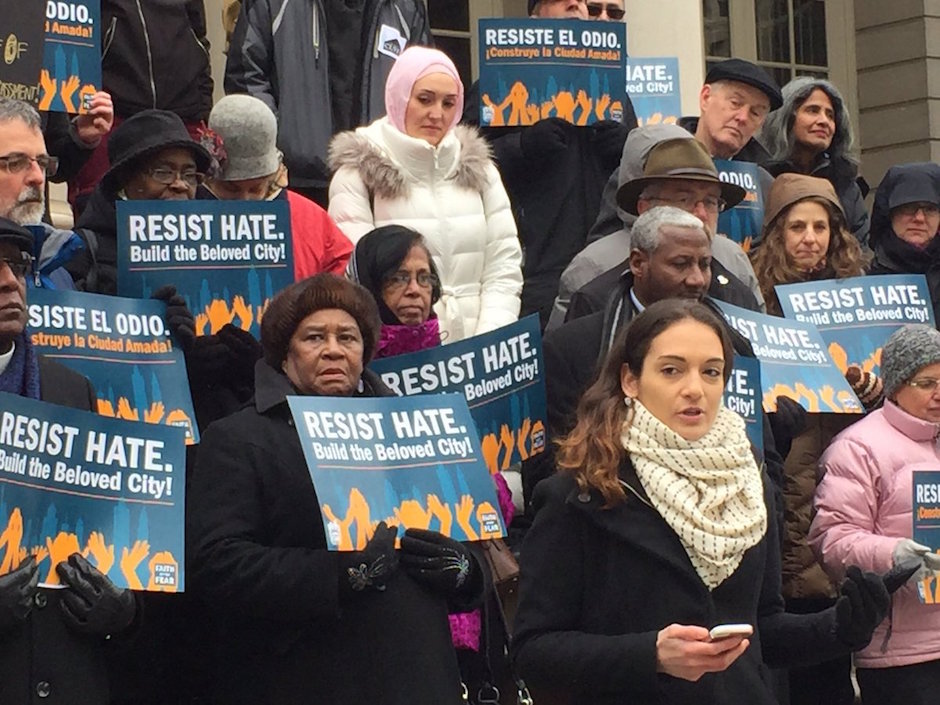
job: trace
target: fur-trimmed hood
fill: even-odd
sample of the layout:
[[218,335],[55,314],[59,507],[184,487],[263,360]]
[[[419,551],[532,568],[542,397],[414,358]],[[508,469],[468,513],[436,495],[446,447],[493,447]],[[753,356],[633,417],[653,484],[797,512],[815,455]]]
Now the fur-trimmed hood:
[[338,134],[332,140],[329,149],[328,162],[332,173],[345,166],[356,169],[371,195],[389,199],[408,197],[409,182],[435,172],[438,177],[453,180],[456,185],[481,193],[488,185],[487,168],[492,164],[491,151],[487,142],[473,126],[459,125],[446,135],[437,147],[433,147],[425,141],[405,135],[392,126],[384,117],[368,126]]

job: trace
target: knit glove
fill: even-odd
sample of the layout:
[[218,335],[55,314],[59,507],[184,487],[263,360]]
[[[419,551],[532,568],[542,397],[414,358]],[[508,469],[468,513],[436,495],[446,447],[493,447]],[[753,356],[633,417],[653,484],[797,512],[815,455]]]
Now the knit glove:
[[184,353],[190,351],[196,339],[195,320],[193,315],[182,296],[178,294],[175,285],[166,285],[154,292],[151,298],[165,302],[167,306],[166,315],[167,323],[171,333],[179,344]]
[[880,377],[870,372],[866,372],[856,365],[851,365],[846,369],[845,378],[867,411],[876,408],[883,399],[883,384]]
[[102,636],[119,634],[128,628],[136,617],[137,603],[133,592],[127,589],[118,588],[114,583],[78,553],[72,553],[68,559],[55,567],[61,581],[70,588],[63,592],[60,604],[66,623],[78,633]]
[[779,396],[776,399],[776,411],[768,415],[775,446],[781,457],[785,460],[789,452],[793,439],[801,434],[805,428],[807,412],[799,403],[789,397]]
[[846,578],[841,587],[841,595],[837,600],[835,606],[836,637],[841,643],[855,651],[867,646],[875,629],[886,617],[890,604],[890,597],[881,576],[868,572],[862,572],[858,566],[849,566],[846,572]]
[[374,533],[362,551],[341,553],[339,582],[341,591],[347,594],[360,593],[370,588],[380,591],[385,590],[386,583],[397,568],[398,560],[395,550],[396,528],[390,527],[383,521],[377,525]]
[[216,334],[220,343],[228,349],[229,357],[229,372],[237,378],[253,379],[255,364],[262,356],[262,347],[258,340],[249,332],[230,323],[222,327]]
[[892,564],[896,566],[915,561],[919,564],[915,580],[921,580],[929,576],[931,572],[940,570],[940,554],[932,552],[931,548],[907,538],[903,538],[896,543],[892,553]]
[[629,131],[626,125],[613,120],[602,120],[592,124],[593,136],[593,143],[598,154],[603,159],[620,161],[625,141]]
[[569,124],[560,118],[550,117],[539,121],[527,127],[520,132],[520,146],[524,156],[531,160],[543,160],[548,156],[563,151],[567,148],[567,131],[571,129]]
[[0,577],[0,636],[8,629],[25,621],[31,610],[39,579],[39,570],[34,556],[29,556],[18,568]]
[[465,591],[473,589],[480,568],[468,548],[459,542],[435,531],[411,528],[407,529],[401,543],[401,564],[410,576],[428,586],[433,591],[446,597],[452,597]]

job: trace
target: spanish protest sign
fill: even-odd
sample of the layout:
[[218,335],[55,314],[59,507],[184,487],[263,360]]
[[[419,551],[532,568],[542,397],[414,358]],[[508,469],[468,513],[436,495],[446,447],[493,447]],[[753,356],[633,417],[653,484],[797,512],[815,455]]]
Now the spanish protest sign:
[[776,411],[776,397],[781,396],[792,398],[810,412],[862,413],[862,406],[841,372],[834,364],[819,333],[812,324],[759,313],[716,300],[730,326],[749,340],[756,356],[760,361],[761,382],[763,393],[762,405],[766,412]]
[[587,125],[602,120],[621,120],[625,103],[626,41],[626,24],[619,22],[600,23],[591,21],[523,18],[503,19],[479,19],[480,125],[493,127],[529,125],[549,117],[557,117],[577,125]]
[[681,98],[679,90],[679,69],[677,57],[643,58],[627,58],[627,75],[626,90],[631,100],[639,126],[654,124],[676,124],[681,114]]
[[86,113],[89,108],[88,104],[94,94],[102,86],[100,36],[100,0],[49,0],[46,4],[45,39],[43,67],[39,77],[40,91],[39,110],[74,113]]
[[724,405],[739,414],[745,421],[748,438],[752,445],[759,451],[763,451],[763,410],[760,403],[762,396],[760,369],[760,360],[735,354],[733,367],[724,394]]
[[541,452],[545,448],[546,400],[541,352],[541,338],[537,315],[531,315],[517,322],[488,333],[415,353],[376,360],[369,365],[395,393],[407,396],[427,393],[456,392],[464,394],[480,437],[483,456],[491,472],[495,473]]
[[185,478],[184,441],[182,428],[125,421],[0,392],[0,533],[0,575],[11,571],[29,554],[36,554],[40,567],[40,580],[49,585],[59,584],[54,567],[74,552],[81,552],[118,586],[141,590],[176,592],[183,591]]
[[147,298],[159,287],[172,283],[185,298],[196,319],[197,335],[214,333],[230,322],[258,336],[261,317],[268,301],[280,290],[294,281],[293,256],[288,205],[285,200],[254,201],[197,200],[193,201],[144,201],[118,200],[117,205],[118,255],[118,294],[134,298]]
[[857,365],[864,371],[880,373],[881,348],[896,329],[911,322],[935,326],[931,299],[924,274],[866,276],[834,280],[825,280],[776,286],[775,290],[785,317],[814,324],[827,344],[832,359],[843,373],[849,365]]
[[[936,469],[915,464],[911,467],[912,481],[912,514],[913,518],[912,537],[915,542],[929,547],[936,552],[940,552],[940,465]],[[940,575],[935,571],[927,571],[915,585],[921,602],[927,604],[940,604]]]
[[362,550],[375,522],[382,520],[402,527],[432,529],[461,541],[503,537],[505,531],[493,480],[486,468],[466,401],[458,393],[409,397],[345,398],[308,396],[287,398],[319,501],[329,550]]
[[762,231],[764,212],[763,198],[759,180],[759,167],[754,163],[732,160],[714,159],[721,181],[735,184],[745,189],[746,193],[744,199],[736,206],[720,213],[717,228],[719,233],[738,243],[746,251],[760,240]]
[[183,428],[188,445],[198,442],[198,433],[183,354],[165,324],[166,303],[145,299],[131,299],[80,292],[43,289],[32,289],[29,294],[28,327],[31,342],[39,353],[52,358],[89,378],[97,390],[99,414],[128,420],[164,424]]
[[3,59],[0,63],[0,97],[15,99],[36,105],[40,98],[39,79],[43,61],[44,28],[43,19],[47,3],[39,1],[27,2],[23,0],[0,0],[3,22],[0,31],[3,53]]

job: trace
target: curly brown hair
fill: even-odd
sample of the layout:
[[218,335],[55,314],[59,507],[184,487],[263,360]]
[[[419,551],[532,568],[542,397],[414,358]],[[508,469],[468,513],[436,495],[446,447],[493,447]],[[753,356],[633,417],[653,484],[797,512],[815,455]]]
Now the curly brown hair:
[[[775,292],[775,286],[811,280],[840,279],[864,274],[871,256],[864,252],[856,239],[847,229],[844,217],[837,207],[827,199],[820,197],[808,197],[795,202],[781,211],[765,229],[759,246],[751,251],[751,262],[769,314],[782,317],[782,310]],[[786,216],[795,205],[807,201],[816,203],[824,207],[829,216],[830,239],[823,266],[819,270],[808,272],[799,269],[793,265],[785,247],[785,229]]]
[[625,500],[625,493],[619,481],[619,468],[626,454],[621,441],[623,426],[629,415],[621,385],[622,366],[626,364],[634,375],[641,375],[644,361],[655,338],[674,324],[689,319],[703,323],[714,331],[721,342],[725,362],[723,374],[725,384],[730,377],[734,352],[729,331],[719,316],[703,303],[688,299],[666,299],[651,304],[617,335],[596,381],[585,391],[578,404],[576,425],[568,435],[558,441],[557,464],[559,469],[574,476],[583,493],[595,489],[604,497],[606,507],[611,507]]

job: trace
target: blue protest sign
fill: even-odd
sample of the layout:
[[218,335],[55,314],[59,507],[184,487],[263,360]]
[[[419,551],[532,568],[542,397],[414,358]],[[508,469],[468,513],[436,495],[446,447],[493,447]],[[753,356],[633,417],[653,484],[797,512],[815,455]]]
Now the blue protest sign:
[[676,124],[681,114],[681,98],[679,90],[679,66],[677,57],[639,58],[630,56],[627,60],[627,75],[626,90],[631,100],[639,126],[651,124]]
[[754,447],[763,452],[763,412],[761,401],[763,395],[761,386],[760,363],[759,359],[735,355],[732,371],[723,396],[725,406],[739,414],[745,421],[748,438]]
[[775,290],[785,317],[814,324],[827,344],[831,356],[843,374],[849,365],[857,365],[865,371],[880,373],[881,348],[896,329],[911,322],[935,326],[932,304],[925,277],[921,274],[853,277],[839,280],[826,280],[776,286]]
[[794,399],[809,412],[862,413],[862,406],[841,372],[834,364],[819,333],[812,324],[762,314],[716,300],[729,325],[750,341],[755,355],[760,361],[761,382],[763,393],[763,409],[768,412],[776,411],[776,397],[785,396]]
[[334,550],[362,550],[375,522],[383,520],[407,527],[429,528],[461,541],[496,538],[506,534],[492,478],[486,468],[468,408],[462,395],[449,394],[408,397],[346,398],[308,396],[287,398],[319,501],[329,549]]
[[102,82],[100,38],[100,0],[58,0],[46,2],[45,43],[43,66],[39,81],[40,89],[39,110],[74,113],[88,113],[88,103],[95,92],[101,89]]
[[426,393],[457,392],[465,396],[480,437],[483,456],[491,472],[495,473],[542,451],[546,443],[545,426],[547,419],[540,332],[537,316],[533,315],[492,332],[411,354],[375,360],[369,365],[396,394],[407,396]]
[[166,303],[149,299],[131,299],[72,291],[33,289],[29,293],[27,330],[36,351],[88,377],[95,387],[98,397],[98,413],[127,420],[164,424],[183,428],[188,444],[198,443],[198,433],[183,354],[165,324]]
[[760,240],[764,214],[764,206],[759,177],[759,167],[752,163],[733,160],[713,159],[721,181],[735,184],[745,189],[746,193],[743,201],[734,207],[723,212],[719,216],[717,229],[719,233],[738,243],[746,251]]
[[626,24],[619,22],[600,23],[591,21],[523,18],[479,19],[479,55],[480,125],[493,127],[527,125],[549,117],[557,117],[577,125],[588,125],[600,120],[622,120],[625,99]]
[[294,281],[293,257],[288,203],[281,199],[270,201],[236,201],[214,200],[178,201],[143,201],[121,200],[117,203],[118,258],[118,294],[134,298],[146,298],[162,285],[173,284],[185,298],[196,319],[197,335],[214,333],[229,322],[258,336],[261,317],[268,301],[279,291]]
[[135,423],[3,393],[0,398],[0,549],[4,549],[0,575],[14,568],[28,553],[37,555],[43,583],[59,584],[54,566],[76,551],[86,553],[90,561],[120,587],[171,592],[183,592],[185,479],[183,430],[158,424]]
[[[912,479],[912,514],[913,518],[912,537],[915,542],[928,546],[936,552],[940,552],[940,469],[916,469],[911,471]],[[940,577],[937,572],[931,572],[916,585],[920,601],[925,604],[940,604]]]

